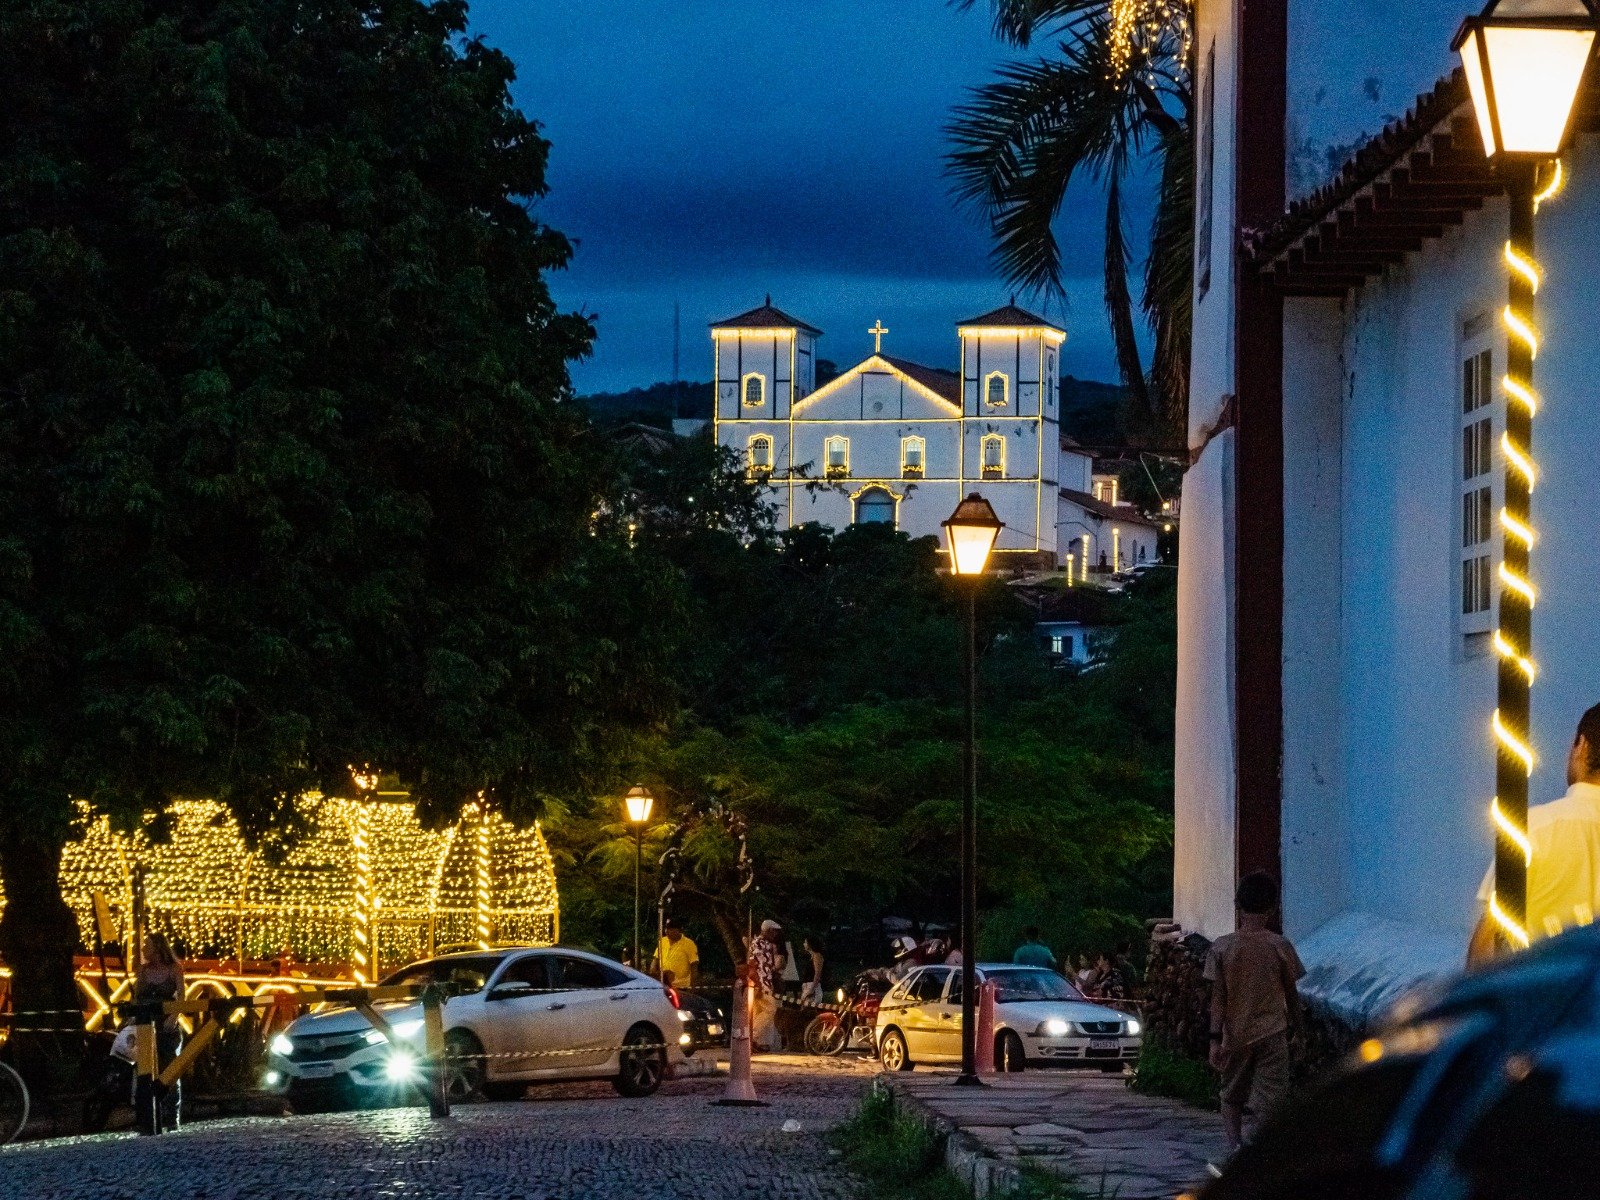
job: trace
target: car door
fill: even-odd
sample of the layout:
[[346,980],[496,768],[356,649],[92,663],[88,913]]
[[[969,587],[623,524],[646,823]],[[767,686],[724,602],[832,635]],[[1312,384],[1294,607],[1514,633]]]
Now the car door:
[[911,983],[908,993],[908,1004],[905,1021],[902,1027],[906,1035],[909,1052],[913,1060],[927,1060],[938,1057],[941,1044],[938,1031],[942,1001],[950,973],[949,968],[934,966],[923,969]]
[[551,1062],[538,1054],[570,1044],[574,1036],[563,999],[552,985],[550,955],[537,952],[519,956],[508,963],[484,992],[479,1014],[472,1025],[488,1056],[488,1076],[493,1079],[522,1077]]
[[933,1024],[930,1034],[931,1048],[927,1058],[931,1060],[959,1060],[961,1055],[962,973],[958,968],[947,971],[949,977],[948,988],[939,1002],[932,1006]]
[[631,1019],[630,990],[620,987],[631,978],[618,969],[596,960],[558,952],[547,954],[552,987],[559,989],[552,997],[551,1011],[561,1014],[566,1032],[561,1056],[548,1062],[549,1069],[571,1069],[579,1073],[604,1063],[622,1042]]

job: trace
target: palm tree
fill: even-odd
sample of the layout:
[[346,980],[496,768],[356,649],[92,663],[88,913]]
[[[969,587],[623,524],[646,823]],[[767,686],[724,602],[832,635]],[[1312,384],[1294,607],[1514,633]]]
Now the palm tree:
[[[1036,293],[1062,297],[1061,256],[1053,225],[1073,176],[1087,171],[1105,190],[1104,292],[1134,431],[1154,441],[1182,446],[1188,387],[1193,236],[1193,109],[1190,0],[991,0],[996,35],[1023,49],[1047,37],[1056,40],[1056,56],[1008,64],[957,108],[948,131],[953,147],[946,159],[958,198],[981,211],[994,233],[996,258],[1010,282]],[[1159,164],[1160,184],[1143,289],[1143,312],[1155,329],[1154,362],[1147,377],[1137,346],[1123,220],[1123,185],[1130,172],[1148,160]],[[951,0],[962,9],[979,0]]]

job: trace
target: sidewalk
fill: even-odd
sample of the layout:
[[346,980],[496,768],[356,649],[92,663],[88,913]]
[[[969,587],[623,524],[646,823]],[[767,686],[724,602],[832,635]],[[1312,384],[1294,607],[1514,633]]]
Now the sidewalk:
[[1015,1181],[1016,1166],[1023,1161],[1073,1178],[1089,1195],[1126,1200],[1170,1200],[1205,1181],[1207,1161],[1221,1162],[1226,1152],[1220,1116],[1170,1099],[1140,1095],[1128,1089],[1122,1077],[1077,1071],[1037,1071],[987,1078],[987,1088],[954,1088],[952,1071],[920,1069],[916,1073],[887,1076],[899,1095],[948,1134],[947,1161],[953,1171],[969,1183],[980,1198]]

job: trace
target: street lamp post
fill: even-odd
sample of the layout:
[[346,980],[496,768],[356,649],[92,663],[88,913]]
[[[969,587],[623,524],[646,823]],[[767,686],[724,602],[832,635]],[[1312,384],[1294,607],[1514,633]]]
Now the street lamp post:
[[632,964],[636,970],[642,970],[640,954],[642,846],[643,833],[653,808],[654,796],[649,790],[640,786],[633,786],[624,798],[628,821],[633,825],[635,845],[635,887],[632,950]]
[[976,1067],[976,818],[977,753],[976,738],[977,679],[976,658],[976,594],[991,551],[1003,525],[988,502],[975,491],[960,503],[944,524],[953,573],[966,584],[966,626],[964,640],[964,667],[966,694],[964,773],[961,825],[961,905],[960,938],[962,982],[962,1054],[957,1086],[981,1086]]
[[1530,503],[1536,476],[1532,435],[1539,399],[1534,387],[1533,366],[1539,343],[1534,299],[1543,275],[1535,257],[1534,226],[1539,203],[1560,188],[1562,170],[1559,157],[1568,137],[1572,114],[1600,26],[1600,12],[1590,0],[1492,0],[1479,14],[1464,21],[1452,44],[1460,54],[1487,157],[1506,182],[1509,208],[1504,260],[1509,274],[1508,304],[1501,314],[1507,335],[1505,431],[1500,445],[1505,460],[1499,607],[1494,644],[1498,654],[1497,705],[1492,724],[1497,750],[1492,820],[1496,828],[1495,881],[1488,908],[1501,943],[1517,949],[1529,945],[1526,902],[1531,846],[1527,830],[1529,781],[1534,761],[1529,715],[1531,685],[1536,674],[1531,641],[1531,618],[1536,596],[1529,566],[1535,536]]

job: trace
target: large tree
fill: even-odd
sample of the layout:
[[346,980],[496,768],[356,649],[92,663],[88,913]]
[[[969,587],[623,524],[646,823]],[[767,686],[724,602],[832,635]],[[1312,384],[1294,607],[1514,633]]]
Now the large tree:
[[[1104,190],[1103,279],[1105,299],[1135,434],[1151,443],[1181,446],[1187,400],[1191,319],[1194,189],[1191,0],[989,0],[997,36],[1020,49],[1054,41],[1051,56],[1007,64],[955,111],[948,164],[958,196],[978,209],[991,227],[998,262],[1010,281],[1031,290],[1062,296],[1062,256],[1055,226],[1070,183],[1086,175]],[[1128,277],[1131,263],[1124,222],[1124,188],[1137,169],[1153,162],[1159,180],[1143,289],[1143,310],[1156,330],[1153,365],[1147,374],[1142,362]],[[980,0],[951,0],[964,9]]]
[[637,640],[647,597],[626,545],[596,529],[606,460],[565,404],[568,361],[587,351],[591,326],[555,308],[543,276],[568,261],[570,245],[529,207],[545,190],[546,141],[509,102],[510,61],[466,34],[460,0],[15,0],[0,18],[0,394],[0,871],[8,898],[0,935],[18,1009],[72,1007],[70,956],[79,936],[56,881],[75,797],[128,824],[186,794],[223,798],[253,832],[281,821],[286,797],[349,788],[348,764],[369,761],[402,774],[435,816],[485,789],[514,817],[528,818],[548,794],[582,789],[614,740],[661,706]]

